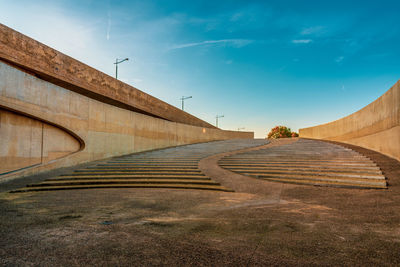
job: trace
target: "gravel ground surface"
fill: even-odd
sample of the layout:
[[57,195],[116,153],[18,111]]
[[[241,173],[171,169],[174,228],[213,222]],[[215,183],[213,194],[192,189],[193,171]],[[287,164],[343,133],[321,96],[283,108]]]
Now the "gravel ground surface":
[[[58,191],[12,194],[5,192],[6,188],[11,189],[20,186],[21,181],[0,186],[3,191],[0,195],[0,266],[80,266],[84,265],[117,266],[278,266],[286,265],[293,266],[368,266],[372,265],[389,266],[400,266],[400,163],[373,151],[351,147],[375,161],[382,168],[390,187],[386,190],[369,190],[320,187],[265,182],[271,189],[253,193],[237,193],[191,190],[159,189],[107,189]],[[232,150],[234,145],[230,143],[225,151]],[[209,154],[223,153],[223,149]],[[43,177],[29,177],[34,181]],[[202,145],[213,147],[212,143]]]

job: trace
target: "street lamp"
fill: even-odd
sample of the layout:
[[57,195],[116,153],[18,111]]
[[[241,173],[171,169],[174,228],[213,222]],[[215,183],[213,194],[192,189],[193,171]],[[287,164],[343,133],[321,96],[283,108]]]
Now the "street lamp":
[[189,97],[181,96],[183,97],[179,99],[182,101],[182,110],[184,110],[184,100],[192,98],[192,96],[187,96]]
[[119,64],[125,61],[126,61],[130,60],[127,58],[120,60],[117,58],[115,63],[114,63],[116,66],[116,71],[115,78],[118,79],[118,64]]
[[219,118],[223,118],[225,116],[223,115],[216,115],[216,126],[218,129],[218,120]]
[[246,129],[244,128],[246,127],[241,127],[236,130],[238,131]]

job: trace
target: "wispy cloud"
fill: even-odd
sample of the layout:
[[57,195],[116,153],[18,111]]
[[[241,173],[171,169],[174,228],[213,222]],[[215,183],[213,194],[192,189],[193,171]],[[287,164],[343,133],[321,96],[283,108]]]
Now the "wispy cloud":
[[297,44],[307,44],[312,42],[314,40],[310,39],[296,39],[292,40],[292,43]]
[[206,41],[190,43],[175,45],[170,48],[170,50],[186,48],[198,46],[213,45],[227,45],[232,46],[238,48],[248,45],[253,42],[253,40],[243,39],[223,39],[221,40],[206,40]]
[[322,33],[324,31],[325,27],[321,26],[314,26],[312,27],[305,28],[299,33],[302,35],[309,35]]
[[344,56],[340,56],[336,58],[335,59],[336,64],[337,63],[341,63],[344,59]]

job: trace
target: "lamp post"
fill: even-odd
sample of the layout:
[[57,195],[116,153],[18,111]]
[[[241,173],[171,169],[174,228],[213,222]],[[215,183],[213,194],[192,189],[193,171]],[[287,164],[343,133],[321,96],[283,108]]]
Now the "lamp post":
[[241,127],[236,130],[238,131],[246,129],[244,128],[246,127]]
[[192,98],[192,96],[187,96],[189,97],[181,96],[183,97],[179,99],[182,101],[182,110],[184,110],[184,100]]
[[218,129],[218,120],[219,118],[223,118],[225,116],[223,115],[216,115],[216,126]]
[[127,58],[120,60],[117,58],[115,63],[114,63],[116,66],[116,71],[115,78],[118,79],[118,64],[119,64],[125,61],[126,61],[130,60]]

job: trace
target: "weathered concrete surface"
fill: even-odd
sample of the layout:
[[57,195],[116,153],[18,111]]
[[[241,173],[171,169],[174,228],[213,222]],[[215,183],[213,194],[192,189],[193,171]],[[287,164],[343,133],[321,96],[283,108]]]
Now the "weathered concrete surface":
[[300,137],[330,140],[342,142],[363,147],[377,151],[394,158],[400,161],[400,80],[394,86],[378,99],[362,109],[344,118],[328,123],[313,127],[306,128],[298,130]]
[[[201,127],[167,120],[150,116],[94,99],[70,89],[59,86],[38,77],[0,60],[0,174],[0,181],[33,174],[61,167],[65,167],[100,159],[143,151],[194,143],[240,138],[253,138],[254,134],[250,132],[224,131],[216,128]],[[0,48],[0,54],[8,51],[10,57],[18,57],[23,53],[22,49],[35,54],[32,50],[46,48],[30,39],[19,39],[20,34],[10,32],[11,36],[18,37],[4,49],[4,43]],[[176,112],[171,107],[164,103],[155,99],[151,103],[147,101],[137,98],[141,105],[145,104],[151,110],[161,110],[169,116],[185,116],[186,113]],[[68,72],[69,64],[79,64],[69,57],[63,64],[57,65],[60,72]],[[26,61],[39,66],[44,63],[37,62],[41,58],[33,59],[26,54]],[[113,91],[112,88],[98,86],[107,97],[107,90]],[[70,73],[70,77],[80,77],[79,69]],[[50,56],[49,51],[54,51],[47,47],[41,56]],[[95,70],[88,69],[86,75],[98,75]],[[118,92],[126,87],[122,86],[115,93],[122,97],[129,97]],[[4,38],[4,27],[0,27],[0,39]],[[6,48],[15,49],[20,47],[22,51],[14,53]],[[62,60],[55,53],[53,60]],[[51,61],[44,61],[48,64],[56,64]],[[98,82],[93,82],[92,86],[96,87]],[[15,40],[16,47],[11,46]],[[80,78],[75,81],[81,82]]]
[[215,128],[214,126],[194,116],[164,102],[133,87],[115,79],[68,56],[63,54],[8,27],[0,23],[0,59],[1,59],[19,67],[43,79],[68,89],[90,97],[103,102],[108,103],[126,109],[180,123],[209,128]]

